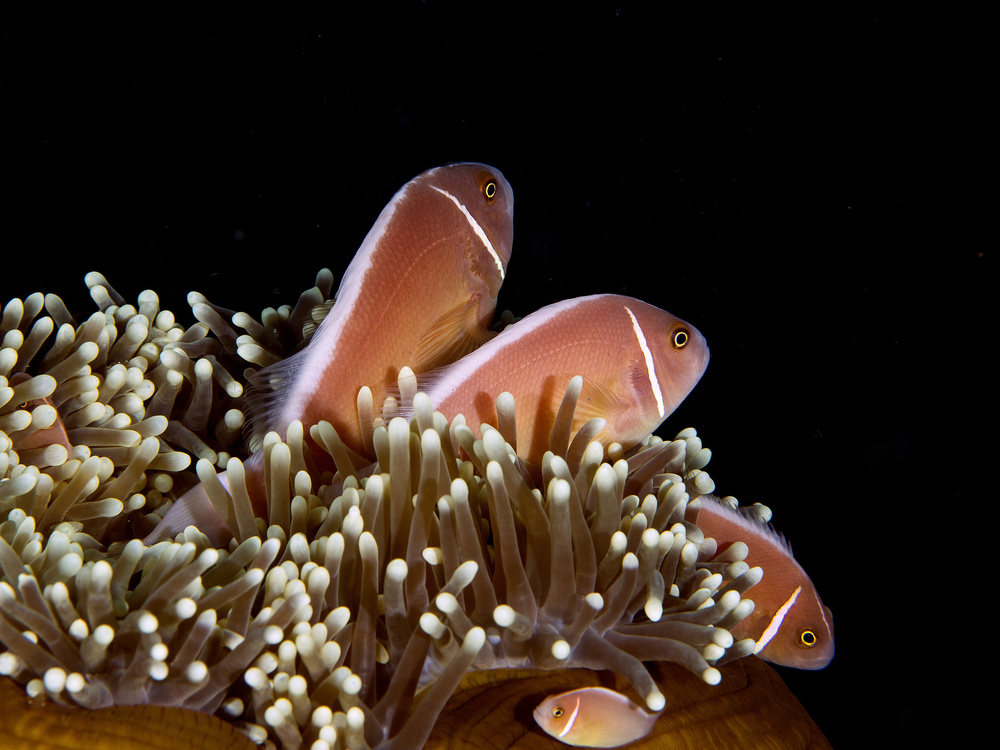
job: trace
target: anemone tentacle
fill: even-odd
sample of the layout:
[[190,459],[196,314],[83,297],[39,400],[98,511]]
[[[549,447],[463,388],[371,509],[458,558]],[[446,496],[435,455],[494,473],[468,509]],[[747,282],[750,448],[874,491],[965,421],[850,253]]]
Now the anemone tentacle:
[[[269,512],[256,518],[247,493],[240,443],[242,386],[251,372],[287,355],[307,337],[308,310],[329,296],[333,277],[323,271],[296,308],[264,311],[261,322],[189,295],[196,323],[184,329],[148,290],[131,305],[98,273],[85,279],[100,310],[77,326],[60,299],[39,294],[7,303],[0,324],[0,611],[0,672],[54,703],[88,708],[145,703],[212,712],[277,745],[296,749],[321,740],[346,747],[416,747],[465,672],[476,669],[581,667],[616,670],[653,706],[663,699],[643,660],[674,661],[710,683],[717,680],[717,665],[752,652],[753,642],[734,642],[728,630],[753,608],[745,595],[760,576],[737,547],[719,552],[691,521],[701,495],[715,490],[705,469],[711,454],[692,429],[667,442],[652,438],[630,454],[570,434],[578,383],[571,383],[540,472],[520,464],[507,438],[514,434],[509,394],[497,401],[499,431],[484,426],[478,440],[460,417],[448,423],[421,394],[412,395],[414,418],[374,423],[369,435],[378,462],[360,467],[329,424],[315,425],[308,434],[329,453],[335,472],[319,473],[303,455],[303,426],[263,437]],[[223,513],[234,539],[218,549],[194,527],[149,548],[139,541],[180,494],[197,485]],[[362,423],[374,413],[369,395],[357,401]]]

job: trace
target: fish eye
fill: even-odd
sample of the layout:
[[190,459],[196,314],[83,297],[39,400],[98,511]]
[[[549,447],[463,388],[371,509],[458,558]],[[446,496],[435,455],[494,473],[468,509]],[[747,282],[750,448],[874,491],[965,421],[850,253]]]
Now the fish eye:
[[495,198],[497,191],[497,185],[495,181],[489,180],[484,185],[482,189],[483,194],[486,198],[488,203],[492,203]]
[[799,633],[799,644],[803,647],[809,649],[814,648],[818,643],[818,637],[814,631],[810,629],[805,629]]
[[553,718],[561,718],[565,713],[563,707],[555,707],[552,712]]
[[680,328],[674,332],[671,341],[673,348],[678,351],[683,350],[688,344],[690,340],[690,334],[686,329]]

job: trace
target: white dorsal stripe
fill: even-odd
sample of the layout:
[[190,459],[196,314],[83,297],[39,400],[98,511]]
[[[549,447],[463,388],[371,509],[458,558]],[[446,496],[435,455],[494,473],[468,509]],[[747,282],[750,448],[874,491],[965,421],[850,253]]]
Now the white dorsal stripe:
[[779,631],[784,619],[794,604],[802,588],[798,585],[787,601],[781,606],[768,625],[757,642],[754,652],[756,654],[760,652]]
[[[373,266],[373,258],[399,203],[406,199],[413,183],[412,179],[399,190],[381,212],[345,271],[335,295],[336,302],[308,347],[295,359],[305,371],[302,376],[292,379],[292,386],[286,395],[281,417],[279,421],[267,424],[267,429],[283,428],[288,420],[299,418],[312,395],[322,384],[322,375],[334,351],[340,343],[342,331],[355,310],[366,282],[365,278]],[[280,368],[293,360],[289,358],[276,365]]]
[[662,419],[665,415],[665,407],[655,370],[652,355],[641,327],[632,311],[626,305],[624,308],[630,317],[633,325],[633,329],[644,357],[647,369],[647,374],[657,404],[658,414]]
[[502,362],[505,358],[504,350],[508,347],[517,346],[537,329],[548,324],[554,319],[578,306],[596,299],[603,295],[591,296],[564,300],[547,306],[500,332],[495,338],[468,354],[452,366],[442,368],[443,372],[431,387],[424,385],[425,381],[417,379],[433,403],[437,404],[468,380],[472,373],[496,360]]
[[561,738],[567,735],[572,729],[578,716],[580,707],[581,700],[579,696],[576,697],[576,705],[566,725],[557,737]]
[[465,206],[453,195],[447,191],[432,185],[431,187],[449,198],[459,209],[464,215],[477,236],[482,242],[495,261],[500,274],[501,282],[504,278],[504,271],[502,261],[485,233],[481,227]]

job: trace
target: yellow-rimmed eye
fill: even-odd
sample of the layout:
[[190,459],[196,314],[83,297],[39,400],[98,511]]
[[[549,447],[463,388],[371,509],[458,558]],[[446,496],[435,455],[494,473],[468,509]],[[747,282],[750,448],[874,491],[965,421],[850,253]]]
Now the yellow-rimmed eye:
[[561,707],[555,707],[552,712],[553,718],[561,718],[564,714],[564,709]]
[[815,632],[809,628],[804,630],[799,633],[799,645],[808,649],[814,648],[818,643],[818,638]]
[[499,186],[497,178],[491,173],[485,170],[481,170],[477,172],[475,179],[486,202],[489,205],[493,203],[497,197],[499,192]]
[[690,335],[687,329],[681,328],[674,332],[670,342],[675,350],[683,350],[688,344],[690,340]]

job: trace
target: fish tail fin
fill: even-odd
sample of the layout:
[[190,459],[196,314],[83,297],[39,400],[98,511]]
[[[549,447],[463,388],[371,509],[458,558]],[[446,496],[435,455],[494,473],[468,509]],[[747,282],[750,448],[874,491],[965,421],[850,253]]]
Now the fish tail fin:
[[271,430],[280,432],[284,426],[280,422],[280,416],[287,401],[291,385],[294,381],[301,366],[301,359],[300,353],[259,370],[248,378],[244,399],[244,410],[246,417],[244,424],[244,437],[249,450],[254,453],[261,449],[264,436]]

